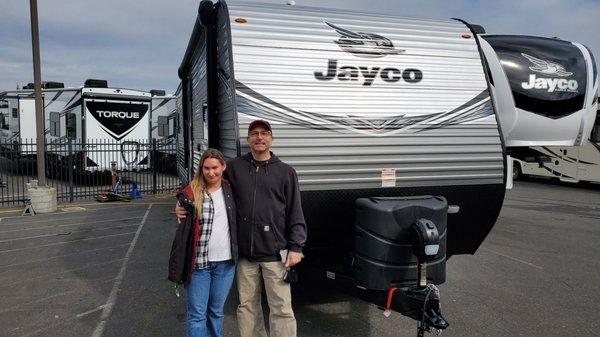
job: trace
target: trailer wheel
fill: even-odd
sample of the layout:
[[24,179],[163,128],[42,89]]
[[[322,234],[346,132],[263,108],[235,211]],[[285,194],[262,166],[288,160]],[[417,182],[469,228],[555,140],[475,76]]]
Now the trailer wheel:
[[513,177],[512,177],[514,181],[518,180],[522,178],[522,170],[520,164],[516,162],[513,162],[513,171],[512,173]]

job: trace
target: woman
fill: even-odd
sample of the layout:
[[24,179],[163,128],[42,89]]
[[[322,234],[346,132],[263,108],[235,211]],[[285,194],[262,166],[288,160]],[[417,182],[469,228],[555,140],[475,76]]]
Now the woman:
[[215,149],[207,149],[201,157],[200,166],[191,182],[177,197],[180,204],[186,208],[191,215],[179,224],[171,253],[169,269],[169,279],[185,285],[187,289],[187,336],[192,337],[200,336],[221,337],[223,333],[224,304],[233,282],[237,257],[237,236],[234,198],[229,183],[223,179],[226,164],[223,154]]

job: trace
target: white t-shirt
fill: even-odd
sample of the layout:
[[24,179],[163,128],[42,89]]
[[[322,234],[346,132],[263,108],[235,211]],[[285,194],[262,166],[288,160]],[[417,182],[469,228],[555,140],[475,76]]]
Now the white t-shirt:
[[208,243],[208,260],[211,262],[216,262],[230,260],[232,257],[231,253],[230,236],[228,220],[226,206],[224,198],[224,193],[222,187],[218,190],[211,193],[215,210],[212,231]]

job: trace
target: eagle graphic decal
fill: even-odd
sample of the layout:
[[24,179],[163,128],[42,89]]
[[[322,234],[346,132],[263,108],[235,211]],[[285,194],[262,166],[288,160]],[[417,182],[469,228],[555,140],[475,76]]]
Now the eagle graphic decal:
[[340,27],[325,21],[325,24],[334,29],[337,33],[341,35],[340,39],[334,41],[342,50],[358,57],[369,58],[379,58],[388,55],[396,55],[404,52],[406,50],[396,49],[390,39],[374,33],[356,32]]

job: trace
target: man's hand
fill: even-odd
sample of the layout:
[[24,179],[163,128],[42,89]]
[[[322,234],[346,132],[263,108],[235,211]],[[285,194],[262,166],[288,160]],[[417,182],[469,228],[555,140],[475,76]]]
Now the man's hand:
[[301,262],[302,257],[302,253],[297,252],[289,251],[286,262],[285,262],[284,266],[287,268],[291,267]]
[[187,217],[187,213],[184,207],[182,207],[177,201],[175,209],[175,215],[176,213],[178,223],[182,223],[180,222]]

